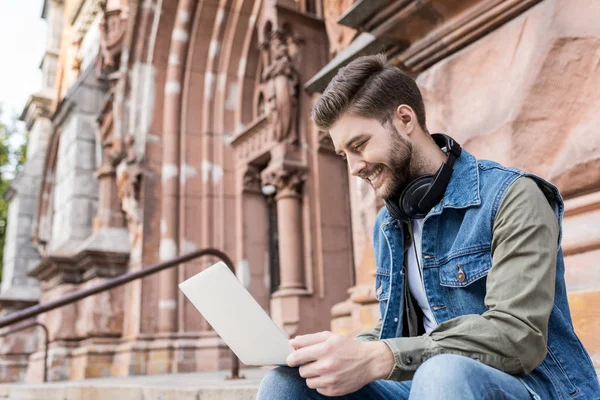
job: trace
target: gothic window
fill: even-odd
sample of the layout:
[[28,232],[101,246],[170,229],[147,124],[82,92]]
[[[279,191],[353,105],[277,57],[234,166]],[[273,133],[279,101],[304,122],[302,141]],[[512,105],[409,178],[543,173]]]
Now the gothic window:
[[273,196],[268,196],[267,201],[268,227],[269,225],[268,233],[269,241],[268,245],[269,253],[269,262],[270,284],[270,292],[273,293],[277,290],[280,284],[279,250],[278,230],[277,213],[277,205]]

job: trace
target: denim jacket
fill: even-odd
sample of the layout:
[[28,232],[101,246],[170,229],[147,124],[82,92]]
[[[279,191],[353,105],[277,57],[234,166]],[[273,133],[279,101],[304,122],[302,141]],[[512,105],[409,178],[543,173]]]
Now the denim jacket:
[[[476,159],[465,150],[456,162],[453,174],[442,199],[425,217],[422,235],[422,263],[425,291],[435,319],[438,324],[464,315],[484,313],[487,309],[485,303],[487,274],[492,266],[491,244],[494,219],[506,192],[512,183],[521,176],[528,176],[536,182],[553,208],[559,222],[558,249],[556,256],[556,269],[554,303],[549,318],[546,355],[542,362],[530,372],[517,374],[535,399],[600,399],[600,388],[592,362],[574,331],[569,308],[564,277],[564,263],[560,245],[564,205],[557,188],[540,178],[512,168],[506,168],[494,162]],[[403,333],[405,287],[403,226],[383,208],[378,215],[374,228],[374,244],[376,263],[376,293],[381,313],[380,340],[401,337]],[[456,265],[461,265],[464,276],[457,280]],[[506,367],[507,372],[515,368]]]

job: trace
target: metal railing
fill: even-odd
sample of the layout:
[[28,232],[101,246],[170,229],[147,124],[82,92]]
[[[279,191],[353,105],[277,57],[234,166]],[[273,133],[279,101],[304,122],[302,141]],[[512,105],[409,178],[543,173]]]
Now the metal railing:
[[[28,329],[33,327],[38,326],[44,331],[44,368],[43,383],[47,382],[47,363],[48,355],[49,339],[49,335],[47,327],[43,324],[36,321],[31,322],[14,328],[4,332],[0,334],[0,338]],[[7,353],[3,353],[2,356],[29,356],[30,353],[23,352],[19,353],[15,352],[11,352]]]
[[[128,273],[109,279],[102,283],[92,287],[73,292],[62,297],[9,314],[0,318],[0,329],[55,309],[75,302],[85,298],[120,286],[135,280],[140,279],[178,265],[203,256],[214,256],[221,260],[235,273],[234,267],[230,258],[224,253],[217,249],[209,248],[192,252],[168,261],[160,262],[144,268],[138,271]],[[226,379],[241,379],[239,372],[239,360],[232,351],[232,358],[231,375]],[[1,335],[3,336],[13,332],[9,331]],[[47,329],[41,324],[44,329],[47,335]],[[48,340],[48,335],[46,337],[46,343]]]

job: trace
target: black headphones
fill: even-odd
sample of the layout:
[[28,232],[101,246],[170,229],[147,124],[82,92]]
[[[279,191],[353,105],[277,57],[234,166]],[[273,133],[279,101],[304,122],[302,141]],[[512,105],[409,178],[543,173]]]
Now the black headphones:
[[405,221],[424,218],[431,209],[442,199],[452,174],[455,161],[461,154],[462,150],[460,145],[447,135],[438,133],[430,135],[436,143],[447,155],[446,162],[442,164],[435,175],[424,175],[419,177],[408,183],[400,195],[398,199],[389,200],[385,200],[385,205],[390,215],[398,220]]

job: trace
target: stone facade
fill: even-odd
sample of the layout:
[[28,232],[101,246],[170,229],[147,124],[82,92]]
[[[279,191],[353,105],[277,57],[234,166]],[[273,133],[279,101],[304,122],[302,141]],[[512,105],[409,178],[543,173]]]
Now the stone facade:
[[[600,366],[599,318],[600,273],[594,260],[600,253],[600,218],[598,126],[600,29],[591,16],[600,13],[595,0],[579,0],[576,8],[565,0],[396,2],[384,0],[247,0],[214,2],[138,0],[46,0],[43,15],[49,21],[49,48],[43,63],[45,94],[33,96],[24,113],[30,129],[30,159],[11,192],[9,228],[0,306],[5,313],[96,285],[114,276],[207,247],[221,249],[234,260],[237,276],[288,336],[328,329],[351,336],[373,325],[380,316],[374,294],[374,257],[370,239],[375,216],[382,205],[365,182],[350,176],[344,163],[333,151],[329,137],[311,124],[309,111],[336,70],[360,54],[385,52],[390,60],[416,78],[424,93],[430,130],[448,132],[479,158],[490,158],[534,172],[558,184],[566,200],[564,247],[571,306],[575,327],[596,364]],[[223,342],[178,290],[176,284],[216,261],[210,258],[197,260],[38,316],[49,330],[48,379],[57,380],[225,369],[231,357]],[[3,339],[1,352],[21,354],[3,358],[0,381],[41,381],[44,368],[43,341],[37,329]]]

